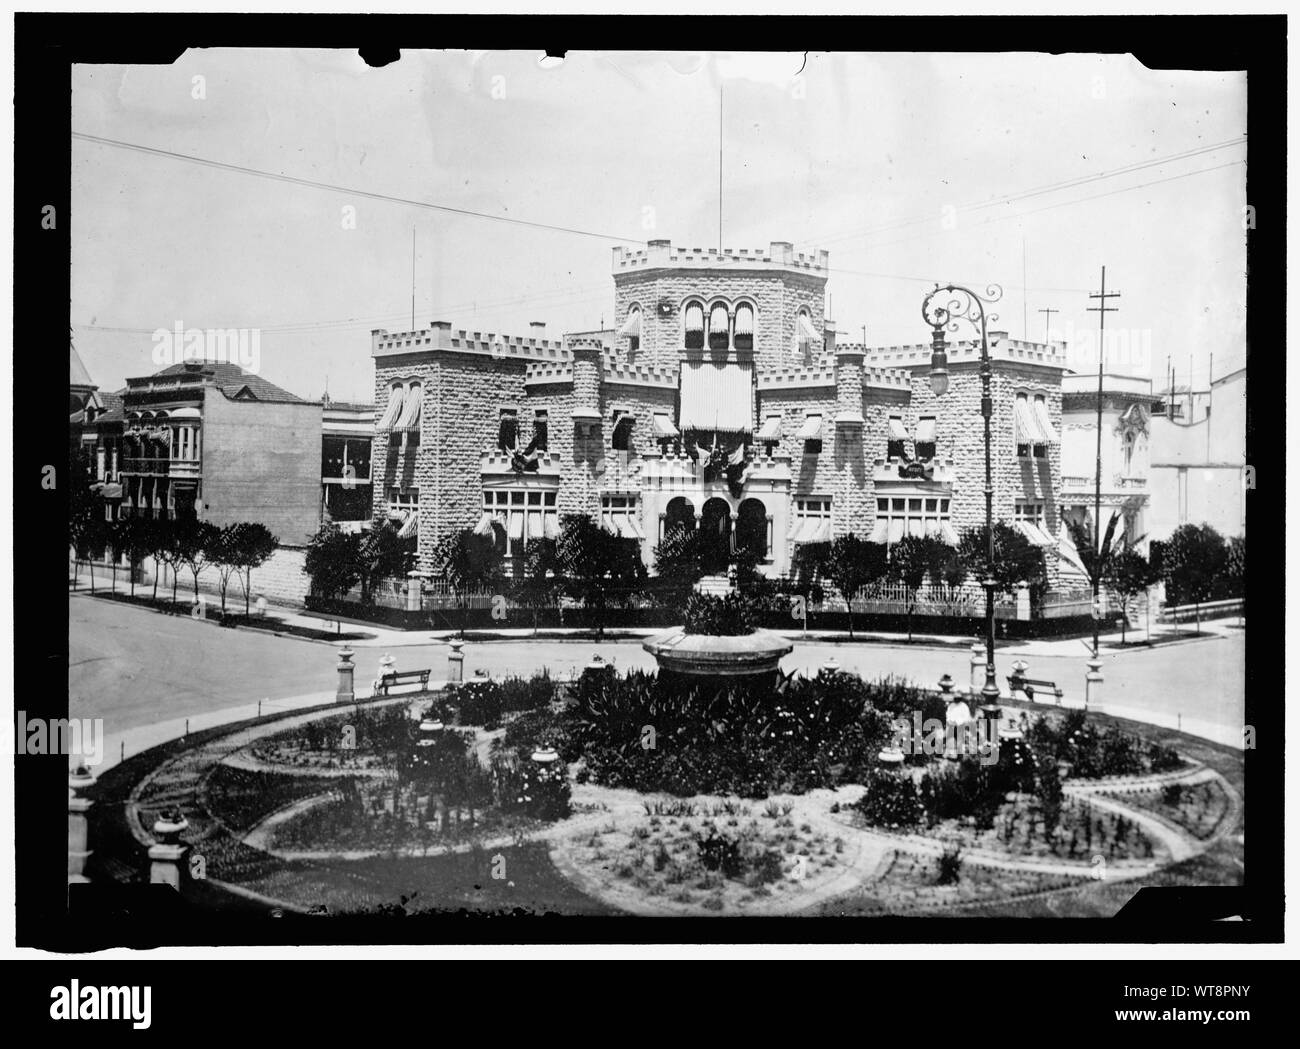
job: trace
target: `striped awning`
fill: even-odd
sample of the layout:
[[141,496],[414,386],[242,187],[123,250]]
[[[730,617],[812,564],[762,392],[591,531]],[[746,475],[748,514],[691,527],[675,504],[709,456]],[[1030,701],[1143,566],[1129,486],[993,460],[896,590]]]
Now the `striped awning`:
[[797,440],[820,440],[822,436],[822,414],[810,413],[805,416],[804,421],[796,435]]
[[901,541],[904,537],[906,529],[906,524],[904,520],[900,518],[894,518],[889,520],[889,528],[887,540],[888,544],[892,545]]
[[805,518],[797,525],[793,539],[795,543],[809,544],[830,542],[832,538],[831,522],[829,518]]
[[797,339],[800,341],[821,342],[822,338],[813,325],[808,315],[802,313],[798,315],[796,324],[797,334]]
[[1060,537],[1058,543],[1058,551],[1065,566],[1073,569],[1080,575],[1087,578],[1088,574],[1071,536],[1068,528],[1062,527],[1060,531]]
[[887,519],[881,518],[877,518],[874,528],[869,538],[870,543],[883,544],[887,542],[888,538],[889,523]]
[[918,517],[909,517],[907,524],[907,534],[912,537],[918,538],[922,538],[926,535],[925,523],[923,519]]
[[712,333],[727,332],[729,329],[729,319],[728,312],[725,306],[721,304],[715,304],[710,311],[710,330]]
[[746,363],[715,364],[711,361],[685,361],[681,368],[680,425],[682,429],[736,433],[749,433],[752,429],[753,367]]
[[1037,418],[1027,397],[1017,397],[1014,406],[1015,444],[1041,444],[1047,442],[1047,437],[1041,432]]
[[1046,532],[1033,523],[1018,520],[1015,524],[1016,529],[1035,546],[1044,547],[1054,546],[1055,542]]
[[542,515],[541,511],[529,511],[527,519],[527,534],[529,539],[538,539],[543,537]]
[[387,407],[376,426],[376,432],[390,432],[401,415],[404,392],[402,386],[395,386],[391,389]]
[[523,538],[525,521],[523,510],[514,510],[509,514],[508,530],[508,534],[511,539],[520,540]]
[[654,438],[659,439],[675,439],[680,436],[679,432],[668,414],[662,413],[656,413],[653,418]]
[[684,323],[685,330],[690,332],[703,330],[703,308],[697,303],[692,303],[686,307]]
[[484,512],[473,529],[474,534],[484,536],[489,536],[493,534],[494,530],[493,526],[495,518],[491,512]]
[[422,403],[422,387],[414,383],[406,394],[399,419],[393,427],[393,431],[418,431],[420,427]]
[[737,307],[735,317],[735,333],[737,336],[748,335],[752,335],[753,331],[753,311],[751,307],[743,304]]
[[633,309],[629,313],[624,323],[617,333],[622,337],[639,337],[641,333],[641,311],[638,309]]
[[1058,444],[1058,436],[1052,424],[1047,403],[1044,397],[1037,397],[1033,403],[1035,419],[1046,442],[1050,444]]
[[928,416],[922,416],[918,422],[915,441],[919,444],[934,443],[936,439],[936,421],[934,417]]
[[607,511],[602,514],[602,526],[608,531],[622,538],[640,540],[646,538],[637,518],[637,509],[632,508]]
[[756,440],[762,442],[775,442],[780,440],[781,432],[782,415],[767,415],[762,426],[756,436]]
[[892,441],[907,441],[908,435],[901,417],[891,416],[888,421],[888,439]]
[[556,540],[559,536],[559,527],[555,514],[546,514],[543,520],[543,537],[550,540]]
[[960,541],[958,534],[949,521],[941,521],[938,535],[939,539],[947,545],[955,547],[959,545]]
[[418,511],[412,511],[407,516],[404,522],[397,533],[399,538],[406,539],[418,534],[419,515]]

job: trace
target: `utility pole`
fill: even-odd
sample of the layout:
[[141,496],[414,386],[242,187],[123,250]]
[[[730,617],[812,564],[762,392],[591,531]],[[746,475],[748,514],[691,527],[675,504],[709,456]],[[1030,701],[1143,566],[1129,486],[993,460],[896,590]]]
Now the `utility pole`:
[[416,240],[416,231],[413,225],[412,236],[412,275],[411,298],[411,331],[415,332],[415,291],[416,287],[415,274]]
[[719,85],[719,198],[718,202],[719,224],[719,231],[718,250],[720,256],[722,252],[723,228],[723,86]]
[[1046,315],[1045,320],[1045,344],[1050,344],[1050,316],[1061,311],[1053,308],[1044,308],[1038,310],[1038,312]]
[[1093,651],[1093,660],[1097,661],[1099,651],[1100,601],[1099,603],[1102,530],[1100,522],[1101,494],[1102,427],[1104,359],[1104,320],[1106,312],[1117,312],[1118,308],[1106,306],[1107,299],[1120,297],[1121,292],[1106,292],[1106,272],[1104,264],[1101,270],[1101,289],[1099,293],[1090,293],[1088,298],[1099,300],[1100,306],[1086,308],[1090,312],[1099,312],[1099,324],[1097,410],[1096,424],[1097,430],[1095,476],[1094,521],[1095,569],[1092,583],[1094,608]]

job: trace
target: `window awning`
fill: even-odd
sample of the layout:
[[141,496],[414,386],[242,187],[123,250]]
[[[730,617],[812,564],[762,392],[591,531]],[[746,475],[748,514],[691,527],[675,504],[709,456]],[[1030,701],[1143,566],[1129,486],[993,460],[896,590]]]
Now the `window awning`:
[[891,416],[888,421],[888,439],[892,441],[907,441],[908,435],[901,417]]
[[714,305],[710,312],[710,331],[714,333],[729,331],[729,319],[726,307],[721,304]]
[[607,511],[602,514],[602,526],[608,531],[622,538],[640,540],[646,538],[637,518],[637,511],[635,507]]
[[889,523],[887,519],[881,518],[877,518],[874,528],[869,538],[870,543],[882,544],[886,543],[888,539]]
[[799,543],[809,544],[830,542],[832,537],[831,521],[827,518],[808,518],[803,521],[796,531],[794,542]]
[[422,387],[417,384],[411,386],[404,399],[401,414],[397,422],[393,427],[393,431],[411,431],[420,429],[422,402]]
[[822,438],[822,414],[808,413],[796,436],[797,440],[818,440]]
[[1035,546],[1046,547],[1056,545],[1050,536],[1036,525],[1025,521],[1019,521],[1015,523],[1016,529]]
[[402,387],[396,386],[390,390],[388,406],[376,426],[376,432],[387,432],[391,431],[401,414],[404,392]]
[[906,523],[902,518],[894,518],[889,520],[889,528],[887,542],[892,545],[902,540],[905,534]]
[[735,334],[739,336],[742,335],[752,335],[753,331],[753,311],[748,305],[741,305],[737,307],[735,317]]
[[528,513],[527,524],[528,528],[527,532],[529,540],[543,538],[542,515],[540,511],[531,511]]
[[508,533],[510,538],[516,540],[522,540],[524,533],[524,512],[516,510],[511,512],[509,518]]
[[679,432],[668,414],[656,413],[653,418],[654,438],[659,439],[675,439],[680,436]]
[[923,538],[926,532],[924,519],[917,517],[910,517],[907,522],[908,528],[908,535],[918,538]]
[[938,536],[947,545],[955,547],[959,545],[960,541],[958,534],[949,521],[941,521]]
[[1050,444],[1058,444],[1058,437],[1051,421],[1048,406],[1045,398],[1036,398],[1033,404],[1035,419],[1046,442]]
[[917,444],[934,443],[936,439],[936,421],[934,417],[924,416],[919,419],[915,439]]
[[122,509],[131,510],[134,506],[134,502],[132,497],[128,492],[125,496],[121,504]]
[[756,440],[762,442],[774,442],[779,441],[781,434],[782,415],[768,415],[756,436]]
[[798,341],[820,342],[823,338],[816,330],[807,314],[801,313],[797,316],[796,327],[796,336]]
[[624,323],[618,332],[618,336],[631,337],[639,337],[641,333],[641,311],[638,309],[633,309],[629,313]]
[[555,514],[548,514],[544,516],[543,525],[543,534],[546,539],[554,540],[559,537],[559,529]]
[[1014,407],[1015,437],[1015,444],[1040,444],[1045,443],[1047,439],[1040,430],[1037,419],[1027,398],[1017,396]]
[[117,499],[122,497],[123,493],[123,485],[119,483],[103,483],[101,490],[102,497],[106,499]]
[[684,326],[687,331],[703,331],[703,311],[701,306],[697,303],[693,303],[687,306],[685,313],[685,321]]
[[711,361],[687,361],[681,366],[680,425],[682,429],[739,433],[749,433],[752,429],[753,367],[745,363],[716,364]]
[[484,512],[475,526],[473,530],[474,534],[484,536],[489,536],[493,534],[494,530],[493,526],[495,518],[491,512]]
[[1088,574],[1087,570],[1083,563],[1067,527],[1062,527],[1060,531],[1060,538],[1058,544],[1058,550],[1061,557],[1064,562],[1086,578]]
[[397,534],[399,538],[404,539],[409,538],[418,534],[419,515],[418,511],[412,511],[407,516]]

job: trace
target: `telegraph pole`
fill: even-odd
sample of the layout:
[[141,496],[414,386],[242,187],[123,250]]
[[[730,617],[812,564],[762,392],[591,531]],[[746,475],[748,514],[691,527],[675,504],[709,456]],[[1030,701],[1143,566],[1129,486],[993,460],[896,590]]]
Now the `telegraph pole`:
[[1045,344],[1050,344],[1050,316],[1054,313],[1061,312],[1054,308],[1044,308],[1036,311],[1046,315],[1045,320]]
[[1100,605],[1099,598],[1102,557],[1102,533],[1100,520],[1101,498],[1102,417],[1103,405],[1104,345],[1104,321],[1106,312],[1117,312],[1118,308],[1106,306],[1107,299],[1120,297],[1120,292],[1106,292],[1106,270],[1104,264],[1101,270],[1101,290],[1097,293],[1090,293],[1088,298],[1099,300],[1099,307],[1087,307],[1088,312],[1099,312],[1099,326],[1097,408],[1096,426],[1097,430],[1095,476],[1094,519],[1095,570],[1092,583],[1094,612],[1093,649],[1093,660],[1097,661],[1099,650]]

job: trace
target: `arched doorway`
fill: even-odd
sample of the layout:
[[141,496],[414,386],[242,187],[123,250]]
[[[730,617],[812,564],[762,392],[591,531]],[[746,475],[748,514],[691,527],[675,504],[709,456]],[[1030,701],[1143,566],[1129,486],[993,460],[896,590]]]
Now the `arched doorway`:
[[739,506],[736,527],[736,551],[744,550],[761,559],[768,555],[768,531],[766,507],[761,500],[754,498],[746,498]]
[[679,527],[688,530],[694,530],[696,523],[693,504],[686,497],[678,496],[669,501],[665,510],[664,527],[665,537]]
[[711,574],[726,572],[731,561],[731,529],[730,506],[726,500],[715,497],[706,501],[703,507],[701,521],[701,557],[705,572]]

